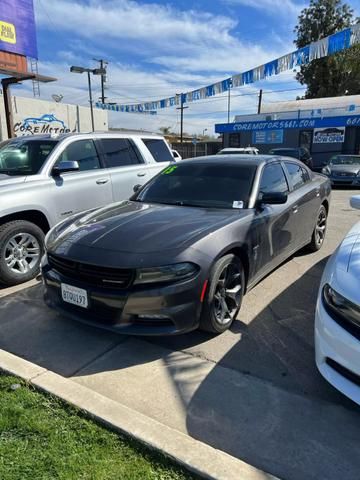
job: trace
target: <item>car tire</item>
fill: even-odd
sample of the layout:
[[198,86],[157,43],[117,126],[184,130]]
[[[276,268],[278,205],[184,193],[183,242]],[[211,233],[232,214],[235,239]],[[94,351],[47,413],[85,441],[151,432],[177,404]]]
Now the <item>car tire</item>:
[[307,247],[310,252],[316,252],[320,250],[324,242],[326,234],[328,213],[324,205],[321,205],[317,215],[316,222],[312,236],[311,242],[309,243]]
[[10,286],[22,283],[31,280],[38,274],[42,255],[44,250],[44,232],[36,225],[28,221],[18,220],[14,220],[0,226],[0,283],[6,286]]
[[200,320],[200,330],[218,334],[222,333],[229,328],[235,319],[241,307],[245,286],[245,278],[244,269],[240,258],[232,254],[228,254],[216,261],[211,270],[207,287],[207,292],[205,297]]

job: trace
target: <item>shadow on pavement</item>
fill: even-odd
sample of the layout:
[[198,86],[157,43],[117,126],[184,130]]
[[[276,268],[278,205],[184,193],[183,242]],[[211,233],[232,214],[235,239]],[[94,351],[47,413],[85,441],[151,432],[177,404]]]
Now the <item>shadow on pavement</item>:
[[[241,313],[231,330],[218,338],[199,332],[177,337],[155,338],[134,338],[117,335],[65,319],[43,306],[41,287],[35,287],[1,300],[0,313],[0,347],[65,376],[74,376],[80,383],[89,379],[95,385],[98,374],[105,374],[105,380],[93,388],[110,397],[117,388],[134,409],[141,408],[149,415],[175,428],[173,417],[177,414],[189,435],[287,480],[320,479],[335,480],[355,480],[360,470],[360,457],[358,453],[360,438],[360,420],[358,408],[324,381],[315,368],[313,337],[315,303],[321,275],[326,258],[312,267],[295,282],[285,287],[281,293],[268,304],[264,304],[262,283],[247,295]],[[253,318],[247,318],[247,308],[258,302],[265,307]],[[166,383],[159,372],[166,370]],[[120,384],[125,379],[129,380],[129,385]],[[139,371],[140,366],[146,367],[143,372]]]

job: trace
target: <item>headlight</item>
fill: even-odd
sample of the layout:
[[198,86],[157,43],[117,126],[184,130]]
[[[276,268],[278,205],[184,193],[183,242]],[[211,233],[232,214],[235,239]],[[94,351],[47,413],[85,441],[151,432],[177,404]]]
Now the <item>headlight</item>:
[[326,306],[328,310],[344,320],[349,321],[359,327],[360,327],[360,307],[356,305],[341,295],[332,288],[327,283],[323,290],[323,299]]
[[325,166],[322,170],[322,173],[326,175],[330,175],[331,173],[331,172],[330,168],[326,166],[326,168]]
[[181,280],[192,277],[199,271],[199,267],[194,264],[185,262],[171,265],[164,266],[151,268],[146,268],[137,270],[137,274],[134,283],[137,284],[153,283],[162,282],[168,282]]

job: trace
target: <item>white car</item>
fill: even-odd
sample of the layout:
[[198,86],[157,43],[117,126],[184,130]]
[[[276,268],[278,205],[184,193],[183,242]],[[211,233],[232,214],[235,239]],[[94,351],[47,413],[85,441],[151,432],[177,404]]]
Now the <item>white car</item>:
[[182,156],[177,152],[179,151],[173,150],[172,151],[173,156],[175,160],[175,161],[179,161],[182,160]]
[[243,154],[247,154],[258,155],[260,150],[255,147],[246,147],[244,148],[225,148],[221,150],[216,154],[219,155],[226,155]]
[[[360,221],[350,231],[329,260],[324,271],[321,281],[316,310],[315,331],[316,364],[323,377],[344,394],[360,405]],[[351,198],[351,206],[360,210],[360,195]]]

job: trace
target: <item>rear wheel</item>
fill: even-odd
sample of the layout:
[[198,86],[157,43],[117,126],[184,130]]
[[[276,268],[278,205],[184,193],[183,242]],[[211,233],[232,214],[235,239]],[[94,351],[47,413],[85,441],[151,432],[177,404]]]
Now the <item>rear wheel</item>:
[[44,236],[44,232],[36,225],[30,222],[21,220],[16,220],[0,226],[0,283],[9,286],[25,282],[35,277],[39,271],[41,257],[43,252]]
[[319,250],[322,246],[325,239],[326,232],[327,226],[327,211],[324,205],[321,206],[318,212],[316,223],[312,236],[311,242],[309,243],[308,248],[311,252],[315,252]]
[[213,267],[210,275],[207,294],[204,303],[200,323],[200,329],[214,333],[221,333],[228,329],[236,317],[240,309],[244,292],[245,278],[243,266],[241,260],[235,255],[229,254],[219,259]]

